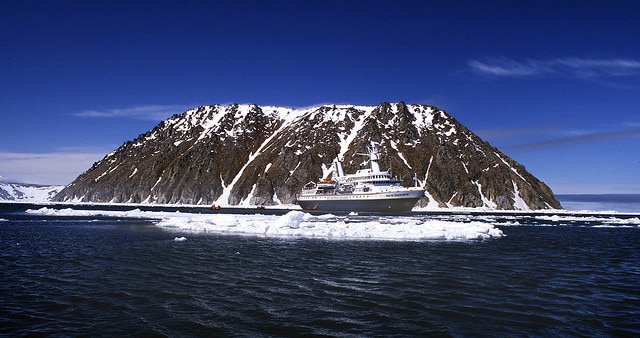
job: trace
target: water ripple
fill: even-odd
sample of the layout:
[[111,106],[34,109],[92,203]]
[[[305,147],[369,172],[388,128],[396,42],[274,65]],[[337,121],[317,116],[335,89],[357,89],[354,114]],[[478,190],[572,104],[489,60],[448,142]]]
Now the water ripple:
[[[0,227],[0,253],[1,335],[44,335],[67,336],[107,335],[166,336],[274,336],[307,335],[346,336],[465,336],[490,335],[519,336],[599,336],[640,334],[640,234],[639,228],[548,227],[519,225],[503,227],[507,237],[499,240],[475,242],[394,242],[256,238],[166,232],[140,221],[118,222],[111,220],[60,222],[44,220],[36,222],[4,222]],[[174,241],[175,235],[188,237],[186,241]]]

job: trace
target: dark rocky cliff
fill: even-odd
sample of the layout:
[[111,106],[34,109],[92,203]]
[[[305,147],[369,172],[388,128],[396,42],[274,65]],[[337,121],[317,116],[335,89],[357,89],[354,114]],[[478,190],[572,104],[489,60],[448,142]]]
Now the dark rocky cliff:
[[365,151],[371,141],[377,144],[382,156],[381,168],[389,169],[407,185],[413,184],[414,172],[427,191],[420,205],[483,207],[503,209],[540,209],[561,207],[549,188],[520,165],[478,137],[442,110],[424,105],[408,105],[400,103],[382,103],[378,106],[324,106],[301,110],[253,105],[203,106],[169,118],[150,131],[123,145],[87,170],[54,198],[58,201],[212,204],[246,205],[292,203],[296,194],[305,183],[329,175],[332,162],[338,157],[342,158],[345,172],[350,173],[367,165],[366,158],[357,154]]

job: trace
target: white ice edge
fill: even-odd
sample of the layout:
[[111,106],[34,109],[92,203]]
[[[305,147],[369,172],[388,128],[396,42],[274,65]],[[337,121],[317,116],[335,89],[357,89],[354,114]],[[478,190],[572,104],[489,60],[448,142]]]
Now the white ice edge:
[[[472,213],[480,215],[484,213],[491,214],[525,215],[536,214],[547,214],[552,216],[557,215],[562,216],[566,215],[605,216],[613,216],[620,215],[640,217],[640,211],[636,212],[611,210],[586,210],[550,209],[528,210],[510,210],[496,209],[484,207],[448,207],[444,208],[440,207],[426,206],[428,207],[413,207],[412,212],[435,212],[455,215],[460,214]],[[56,202],[47,201],[35,203],[40,206],[68,206],[81,208],[84,206],[103,206],[107,207],[116,206],[122,206],[134,208],[141,207],[180,207],[187,208],[191,207],[196,208],[208,207],[210,206],[199,204],[166,204],[160,203],[100,202]],[[271,208],[282,210],[302,210],[300,206],[296,204],[279,204],[281,205],[271,206]],[[236,206],[224,206],[224,209],[248,209],[247,205],[238,205]],[[34,204],[33,202],[23,201],[0,201],[3,203],[26,204]]]
[[[427,220],[422,217],[405,216],[401,217],[385,216],[378,217],[338,216],[330,215],[314,216],[301,211],[291,211],[281,216],[254,214],[200,214],[173,212],[153,212],[136,209],[128,211],[57,209],[44,207],[36,210],[27,210],[27,213],[56,216],[82,216],[86,217],[101,216],[153,219],[158,220],[157,226],[168,231],[199,234],[204,233],[269,237],[317,238],[353,240],[380,240],[403,241],[438,240],[455,241],[481,240],[504,237],[503,232],[490,223],[478,221]],[[174,241],[184,241],[179,236]]]

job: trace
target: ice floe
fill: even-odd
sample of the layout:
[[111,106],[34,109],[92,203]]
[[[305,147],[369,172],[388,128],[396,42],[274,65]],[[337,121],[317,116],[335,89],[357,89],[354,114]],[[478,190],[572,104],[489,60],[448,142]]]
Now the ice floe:
[[617,214],[600,215],[596,213],[582,214],[558,212],[554,214],[506,214],[492,213],[471,215],[467,214],[417,214],[397,216],[389,215],[360,215],[353,213],[346,215],[314,215],[297,210],[291,210],[279,216],[256,213],[201,213],[131,210],[127,211],[59,209],[45,207],[35,210],[27,210],[28,213],[59,217],[66,216],[136,218],[152,220],[157,226],[169,232],[179,232],[176,242],[184,233],[205,234],[220,234],[286,238],[315,238],[357,240],[434,241],[460,241],[493,239],[505,236],[501,228],[515,226],[579,226],[602,227],[640,227],[640,214]]
[[334,215],[315,216],[299,211],[291,211],[281,216],[249,215],[194,215],[183,217],[166,217],[156,224],[163,229],[200,233],[211,233],[245,235],[255,235],[271,237],[292,237],[346,239],[396,240],[479,240],[503,237],[502,231],[491,224],[480,222],[459,222],[436,220],[425,220],[418,217],[395,217],[391,216],[375,217],[332,216]]
[[490,223],[478,221],[454,221],[430,219],[418,216],[366,216],[350,215],[346,216],[324,215],[316,216],[300,211],[291,211],[281,216],[257,214],[197,214],[173,212],[155,212],[135,210],[126,211],[56,209],[45,207],[37,210],[27,210],[28,213],[53,216],[119,217],[149,219],[155,220],[157,226],[168,231],[195,233],[204,233],[277,237],[295,237],[337,239],[396,240],[452,240],[456,241],[473,240],[481,240],[504,237],[503,232]]

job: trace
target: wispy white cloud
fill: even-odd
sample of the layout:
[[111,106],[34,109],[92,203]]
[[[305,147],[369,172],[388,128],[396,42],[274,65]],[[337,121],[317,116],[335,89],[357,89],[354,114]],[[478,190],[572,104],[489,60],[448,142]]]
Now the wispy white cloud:
[[76,177],[91,167],[92,164],[102,159],[106,154],[105,152],[96,151],[90,152],[69,152],[41,153],[22,153],[0,152],[0,174],[4,180],[25,183],[41,184],[64,185],[68,184],[73,181]]
[[127,118],[158,121],[162,121],[175,114],[183,112],[190,108],[190,106],[180,105],[147,105],[145,106],[140,106],[118,109],[94,110],[86,110],[73,115],[80,117],[105,118]]
[[622,59],[595,59],[565,58],[542,60],[530,60],[519,61],[503,57],[501,58],[492,58],[481,61],[479,60],[472,60],[468,61],[468,66],[471,71],[478,74],[499,77],[526,77],[548,75],[556,75],[584,79],[595,80],[603,78],[616,78],[640,76],[640,60]]
[[[512,151],[531,150],[549,147],[595,142],[603,140],[636,137],[640,137],[640,127],[636,127],[630,128],[626,127],[613,130],[553,130],[532,128],[528,131],[543,130],[543,135],[539,134],[531,134],[528,142],[516,142],[503,146],[498,147],[504,151]],[[502,135],[504,139],[517,135],[520,140],[529,138],[523,134],[523,129],[516,129],[512,131],[507,129],[500,134],[494,130],[487,132],[489,143],[493,139],[498,140]],[[542,136],[542,139],[530,140],[534,137],[539,137]]]
[[526,126],[522,127],[502,128],[482,129],[475,131],[478,135],[489,142],[493,142],[505,140],[511,140],[524,137],[530,138],[534,136],[537,137],[548,137],[552,135],[556,135],[557,131],[550,127],[546,126]]
[[483,61],[472,60],[468,62],[468,65],[473,72],[481,74],[502,77],[507,77],[528,76],[537,75],[548,72],[548,70],[532,61],[524,62],[519,62],[514,60],[503,58],[497,58]]

